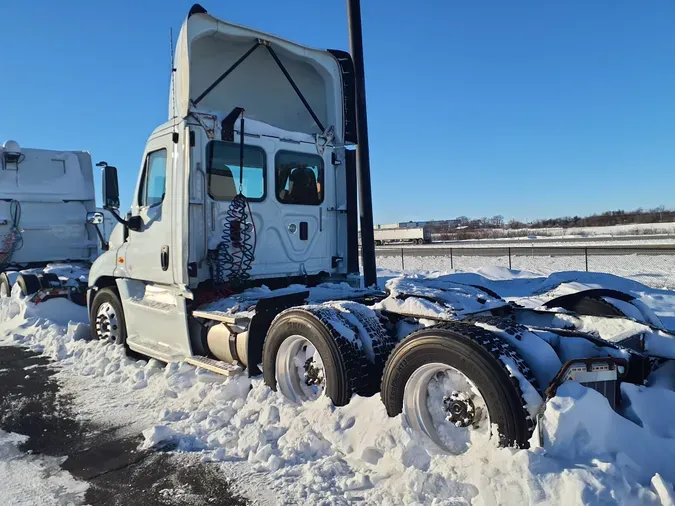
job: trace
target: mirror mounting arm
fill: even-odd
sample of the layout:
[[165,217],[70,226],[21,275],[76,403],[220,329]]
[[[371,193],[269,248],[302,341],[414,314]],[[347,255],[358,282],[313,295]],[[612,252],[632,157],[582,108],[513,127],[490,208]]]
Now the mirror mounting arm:
[[94,224],[95,229],[101,243],[101,246],[104,251],[108,251],[109,249],[109,242],[105,240],[103,233],[102,233],[98,224]]
[[118,213],[116,209],[108,208],[107,209],[115,219],[117,221],[124,226],[130,230],[137,232],[141,232],[142,220],[140,216],[132,216],[126,220],[121,217]]

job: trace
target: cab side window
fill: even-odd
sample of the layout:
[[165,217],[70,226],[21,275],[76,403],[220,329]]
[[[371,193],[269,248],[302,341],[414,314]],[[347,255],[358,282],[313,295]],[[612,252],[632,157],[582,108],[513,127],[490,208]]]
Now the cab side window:
[[161,149],[150,153],[149,152],[146,158],[143,177],[139,193],[138,204],[142,207],[146,206],[151,207],[161,204],[165,196],[166,184],[166,175],[167,153],[166,149]]
[[285,204],[318,205],[323,202],[324,194],[323,190],[324,174],[323,161],[321,157],[313,154],[285,151],[281,151],[276,154],[275,167],[275,179],[276,193],[278,201]]
[[231,201],[240,191],[248,200],[257,202],[265,200],[266,174],[266,159],[264,150],[260,147],[248,145],[244,145],[243,173],[241,169],[241,146],[237,143],[218,141],[211,141],[207,146],[207,155],[208,193],[213,200],[220,201]]

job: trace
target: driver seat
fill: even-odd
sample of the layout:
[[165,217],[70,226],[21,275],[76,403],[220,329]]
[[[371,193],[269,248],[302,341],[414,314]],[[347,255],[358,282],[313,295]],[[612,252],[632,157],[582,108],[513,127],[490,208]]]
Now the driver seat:
[[319,197],[316,177],[313,171],[307,167],[300,167],[291,172],[290,178],[289,199],[291,203],[305,205],[317,205],[319,202]]

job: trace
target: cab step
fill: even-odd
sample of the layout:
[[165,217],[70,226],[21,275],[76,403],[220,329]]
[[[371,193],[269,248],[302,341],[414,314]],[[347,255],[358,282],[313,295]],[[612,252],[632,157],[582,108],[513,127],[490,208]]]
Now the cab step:
[[196,367],[202,368],[221,375],[228,376],[234,376],[241,373],[243,370],[239,365],[226,363],[224,362],[201,356],[192,356],[185,359],[186,362]]
[[225,323],[235,324],[236,319],[233,315],[226,313],[222,311],[214,310],[195,310],[191,313],[193,317],[206,319],[220,322]]
[[172,347],[162,343],[147,339],[143,339],[139,335],[135,334],[127,337],[127,344],[131,350],[167,363],[180,361],[184,358],[182,354]]

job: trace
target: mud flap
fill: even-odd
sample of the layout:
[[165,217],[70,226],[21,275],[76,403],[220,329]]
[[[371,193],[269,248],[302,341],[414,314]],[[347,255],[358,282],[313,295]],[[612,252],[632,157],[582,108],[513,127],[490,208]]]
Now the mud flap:
[[280,312],[292,307],[304,304],[309,295],[309,291],[306,290],[297,292],[259,299],[255,307],[255,313],[250,322],[247,354],[248,360],[248,373],[249,377],[255,376],[263,373],[258,366],[262,361],[263,344],[268,330],[272,322]]
[[54,298],[66,298],[77,305],[85,307],[87,306],[87,299],[86,295],[87,291],[86,287],[78,286],[58,286],[60,287],[46,288],[42,288],[29,297],[29,301],[35,304],[38,304]]

